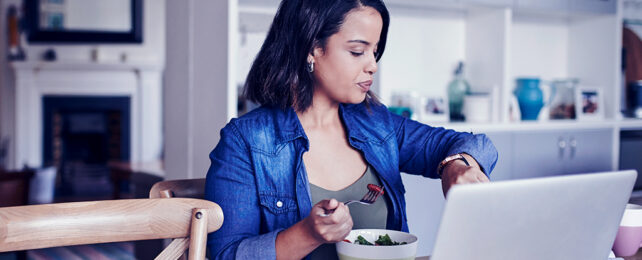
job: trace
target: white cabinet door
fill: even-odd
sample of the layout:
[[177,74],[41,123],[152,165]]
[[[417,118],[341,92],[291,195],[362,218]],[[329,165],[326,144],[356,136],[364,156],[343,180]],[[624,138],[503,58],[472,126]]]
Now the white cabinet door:
[[487,133],[487,135],[491,140],[496,148],[498,152],[498,160],[493,171],[490,176],[491,181],[508,180],[512,178],[511,161],[513,160],[512,156],[512,152],[513,134],[506,132],[501,133],[497,132],[495,133]]
[[567,174],[586,173],[591,172],[608,171],[612,169],[613,135],[613,129],[597,129],[595,130],[589,130],[569,132],[567,135],[568,145],[568,163],[565,164],[565,171]]
[[582,173],[605,171],[612,170],[612,152],[613,138],[612,129],[595,129],[593,130],[580,130],[561,133],[557,131],[550,131],[526,132],[514,133],[512,150],[513,154],[511,160],[512,178],[516,179]]
[[615,14],[616,12],[617,4],[616,0],[570,0],[570,12],[578,12],[600,14]]
[[566,141],[560,133],[556,131],[528,131],[513,134],[513,144],[512,149],[513,153],[511,165],[513,179],[518,179],[540,177],[559,175],[564,173],[564,168],[563,163],[565,162],[564,155],[567,144]]

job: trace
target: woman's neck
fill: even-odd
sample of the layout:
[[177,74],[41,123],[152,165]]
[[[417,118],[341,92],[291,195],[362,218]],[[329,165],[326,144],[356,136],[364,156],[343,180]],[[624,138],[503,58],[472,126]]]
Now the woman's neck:
[[332,101],[328,99],[320,98],[319,95],[314,95],[312,104],[305,110],[301,112],[297,112],[297,115],[304,129],[317,128],[327,128],[325,127],[340,125],[340,120],[338,112],[339,107],[339,103]]

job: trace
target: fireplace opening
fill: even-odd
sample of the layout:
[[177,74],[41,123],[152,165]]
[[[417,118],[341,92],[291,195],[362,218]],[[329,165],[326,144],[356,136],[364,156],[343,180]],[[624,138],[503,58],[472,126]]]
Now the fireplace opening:
[[104,197],[111,195],[110,171],[107,165],[109,161],[126,161],[130,159],[130,98],[119,96],[44,96],[43,101],[43,124],[44,128],[43,157],[45,165],[54,165],[58,170],[56,197],[68,197],[68,196],[89,198]]

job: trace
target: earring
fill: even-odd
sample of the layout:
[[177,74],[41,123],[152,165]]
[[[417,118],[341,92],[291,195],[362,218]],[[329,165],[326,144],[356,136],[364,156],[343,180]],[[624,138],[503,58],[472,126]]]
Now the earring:
[[309,73],[312,73],[314,70],[314,61],[311,61],[307,63],[307,68],[306,68]]

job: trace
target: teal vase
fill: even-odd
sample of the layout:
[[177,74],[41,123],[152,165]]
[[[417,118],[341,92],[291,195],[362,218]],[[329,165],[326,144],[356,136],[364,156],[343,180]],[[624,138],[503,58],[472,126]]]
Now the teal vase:
[[540,80],[537,78],[519,78],[515,81],[517,85],[514,93],[517,98],[520,110],[522,120],[537,120],[539,112],[544,105],[543,98],[543,93],[540,87]]
[[448,95],[450,118],[451,121],[463,121],[465,118],[462,112],[464,96],[470,93],[470,86],[463,76],[463,62],[459,62],[457,68],[454,73],[454,79],[450,82],[447,91]]

